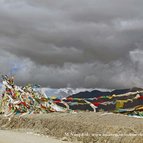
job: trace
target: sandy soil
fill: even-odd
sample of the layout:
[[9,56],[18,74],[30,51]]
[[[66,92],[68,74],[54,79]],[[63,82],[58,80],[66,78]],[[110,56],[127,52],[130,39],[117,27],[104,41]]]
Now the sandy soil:
[[10,131],[0,130],[0,143],[67,143],[69,142],[61,141],[56,139],[50,138],[52,137],[41,136],[37,134],[38,135],[34,134],[29,133],[31,132],[27,133],[20,132]]
[[143,141],[143,118],[140,118],[142,119],[130,117],[123,115],[120,114],[104,113],[82,112],[84,113],[53,113],[38,115],[32,115],[21,117],[16,116],[11,118],[2,117],[1,115],[0,120],[0,125],[1,129],[16,130],[22,131],[25,132],[34,132],[40,134],[51,136],[67,141],[79,142],[78,141],[85,143],[102,143],[111,143],[109,142],[116,143],[142,143]]

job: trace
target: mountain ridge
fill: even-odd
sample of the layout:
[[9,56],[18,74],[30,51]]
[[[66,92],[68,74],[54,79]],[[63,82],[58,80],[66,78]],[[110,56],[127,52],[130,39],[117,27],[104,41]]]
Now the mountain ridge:
[[118,95],[119,94],[124,94],[130,92],[134,92],[143,90],[143,88],[135,87],[127,89],[117,89],[110,91],[112,92],[108,91],[104,91],[96,90],[91,91],[79,92],[79,93],[68,96],[68,97],[77,98],[91,98],[103,96],[109,96],[114,94]]

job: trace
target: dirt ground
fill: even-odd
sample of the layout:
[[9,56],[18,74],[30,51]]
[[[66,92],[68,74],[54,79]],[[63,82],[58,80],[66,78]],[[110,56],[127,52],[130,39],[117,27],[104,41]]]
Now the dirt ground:
[[134,118],[119,114],[105,113],[104,113],[83,112],[79,113],[53,113],[37,115],[30,115],[21,117],[17,116],[16,116],[9,118],[1,116],[0,117],[0,128],[3,130],[7,129],[8,130],[16,130],[24,132],[31,132],[38,133],[38,134],[51,136],[64,141],[80,142],[85,143],[102,143],[137,143],[142,143],[143,141],[143,118]]
[[40,134],[33,134],[30,132],[26,132],[28,133],[12,131],[0,130],[0,143],[70,143],[68,142],[61,141],[50,137],[42,136],[38,135]]

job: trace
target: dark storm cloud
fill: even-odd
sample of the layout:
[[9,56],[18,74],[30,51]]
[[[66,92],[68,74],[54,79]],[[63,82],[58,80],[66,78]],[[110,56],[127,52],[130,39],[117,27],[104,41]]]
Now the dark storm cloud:
[[143,2],[142,0],[82,0],[53,0],[55,1],[47,0],[0,0],[0,61],[1,59],[0,66],[1,73],[8,73],[16,63],[19,69],[16,72],[18,83],[37,82],[44,86],[59,87],[64,87],[68,86],[77,87],[94,87],[117,88],[136,86],[142,86],[143,83],[142,78],[143,52],[142,48],[143,42],[143,12],[142,8]]

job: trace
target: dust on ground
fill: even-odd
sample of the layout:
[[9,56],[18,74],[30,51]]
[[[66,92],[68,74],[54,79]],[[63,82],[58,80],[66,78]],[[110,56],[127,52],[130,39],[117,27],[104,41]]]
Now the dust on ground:
[[142,143],[143,141],[143,119],[135,118],[119,114],[107,113],[81,112],[83,113],[54,113],[35,115],[30,115],[21,117],[17,116],[12,117],[10,118],[1,116],[0,119],[0,125],[1,129],[14,130],[16,130],[24,132],[34,132],[42,135],[46,135],[51,136],[64,141],[71,141],[76,142],[91,143],[89,142],[95,143],[106,142],[111,143],[109,142],[116,143]]
[[50,137],[44,136],[42,136],[38,134],[32,134],[29,132],[30,133],[26,132],[28,133],[11,131],[4,130],[0,130],[0,143],[68,143],[70,142],[66,142],[55,139]]

